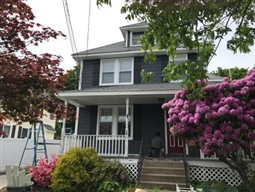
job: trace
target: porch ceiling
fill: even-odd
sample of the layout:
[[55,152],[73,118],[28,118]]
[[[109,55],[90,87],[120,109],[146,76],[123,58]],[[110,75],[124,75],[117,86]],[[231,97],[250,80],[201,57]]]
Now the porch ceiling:
[[154,104],[159,103],[166,102],[173,98],[174,94],[181,88],[179,83],[165,83],[163,84],[148,84],[130,85],[116,86],[100,87],[81,90],[71,91],[67,91],[59,93],[58,98],[65,101],[66,99],[70,103],[76,106],[80,107],[88,105],[107,105],[116,104],[121,105],[126,103],[126,98],[129,98],[129,104]]

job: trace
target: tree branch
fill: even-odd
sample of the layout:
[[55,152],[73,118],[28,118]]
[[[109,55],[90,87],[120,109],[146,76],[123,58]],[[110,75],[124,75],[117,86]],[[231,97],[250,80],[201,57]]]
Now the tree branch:
[[242,25],[247,11],[252,2],[252,0],[249,0],[248,4],[247,5],[244,10],[241,21],[237,29],[236,33],[239,33],[240,30]]

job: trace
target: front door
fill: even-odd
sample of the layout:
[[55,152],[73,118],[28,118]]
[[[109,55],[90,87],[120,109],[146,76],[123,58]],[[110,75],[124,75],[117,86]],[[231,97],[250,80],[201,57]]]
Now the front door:
[[183,153],[183,139],[177,136],[175,136],[168,131],[168,153]]

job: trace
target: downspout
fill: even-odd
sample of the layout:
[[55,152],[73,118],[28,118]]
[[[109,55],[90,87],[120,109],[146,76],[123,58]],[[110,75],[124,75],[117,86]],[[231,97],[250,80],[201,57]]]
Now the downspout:
[[129,131],[128,127],[129,119],[129,99],[127,96],[126,101],[126,115],[125,130],[125,157],[128,157],[128,143],[129,139],[128,141],[129,135]]
[[[62,155],[64,152],[64,138],[65,134],[66,120],[66,115],[63,119],[62,125],[61,136],[61,141],[60,154]],[[65,102],[65,114],[67,114],[68,99],[66,99]]]

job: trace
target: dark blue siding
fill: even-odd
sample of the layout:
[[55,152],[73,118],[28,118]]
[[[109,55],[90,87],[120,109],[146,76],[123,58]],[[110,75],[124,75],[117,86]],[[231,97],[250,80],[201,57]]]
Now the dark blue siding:
[[[138,57],[134,57],[134,84],[144,83],[148,83],[146,82],[141,82],[141,77],[140,73],[143,68],[146,72],[152,72],[154,73],[152,81],[152,83],[162,83],[163,81],[162,75],[162,71],[166,66],[169,60],[168,56],[164,55],[158,55],[157,58],[156,62],[152,64],[148,64],[144,63],[144,57],[142,56]],[[87,60],[83,62],[82,80],[82,84],[81,88],[83,89],[87,87],[92,87],[99,86],[100,65],[100,59],[95,59],[97,60]],[[188,55],[188,59],[192,61],[196,61],[197,57],[197,53],[189,53]]]
[[135,64],[134,71],[134,80],[135,84],[140,83],[147,83],[145,82],[141,82],[141,78],[140,74],[141,70],[145,70],[145,72],[152,72],[154,73],[152,81],[152,83],[159,83],[163,82],[162,79],[162,71],[167,64],[169,59],[168,60],[168,56],[164,55],[160,55],[162,56],[157,56],[157,58],[156,62],[152,64],[148,64],[144,63],[144,57],[135,57],[134,60],[134,66]]
[[100,64],[100,60],[98,59],[94,60],[87,60],[83,62],[82,80],[82,84],[81,89],[83,89],[87,87],[98,86],[99,84],[99,76]]
[[96,130],[97,116],[97,106],[86,106],[85,108],[81,107],[79,111],[79,117],[78,130],[78,134],[96,134]]
[[161,104],[150,104],[152,105],[146,104],[148,105],[135,105],[134,108],[134,135],[133,140],[129,141],[129,153],[134,154],[134,153],[138,153],[140,145],[140,142],[143,137],[144,141],[143,150],[144,155],[148,155],[148,151],[151,145],[151,141],[154,136],[156,132],[160,132],[163,138],[164,136],[164,112],[161,108]]

